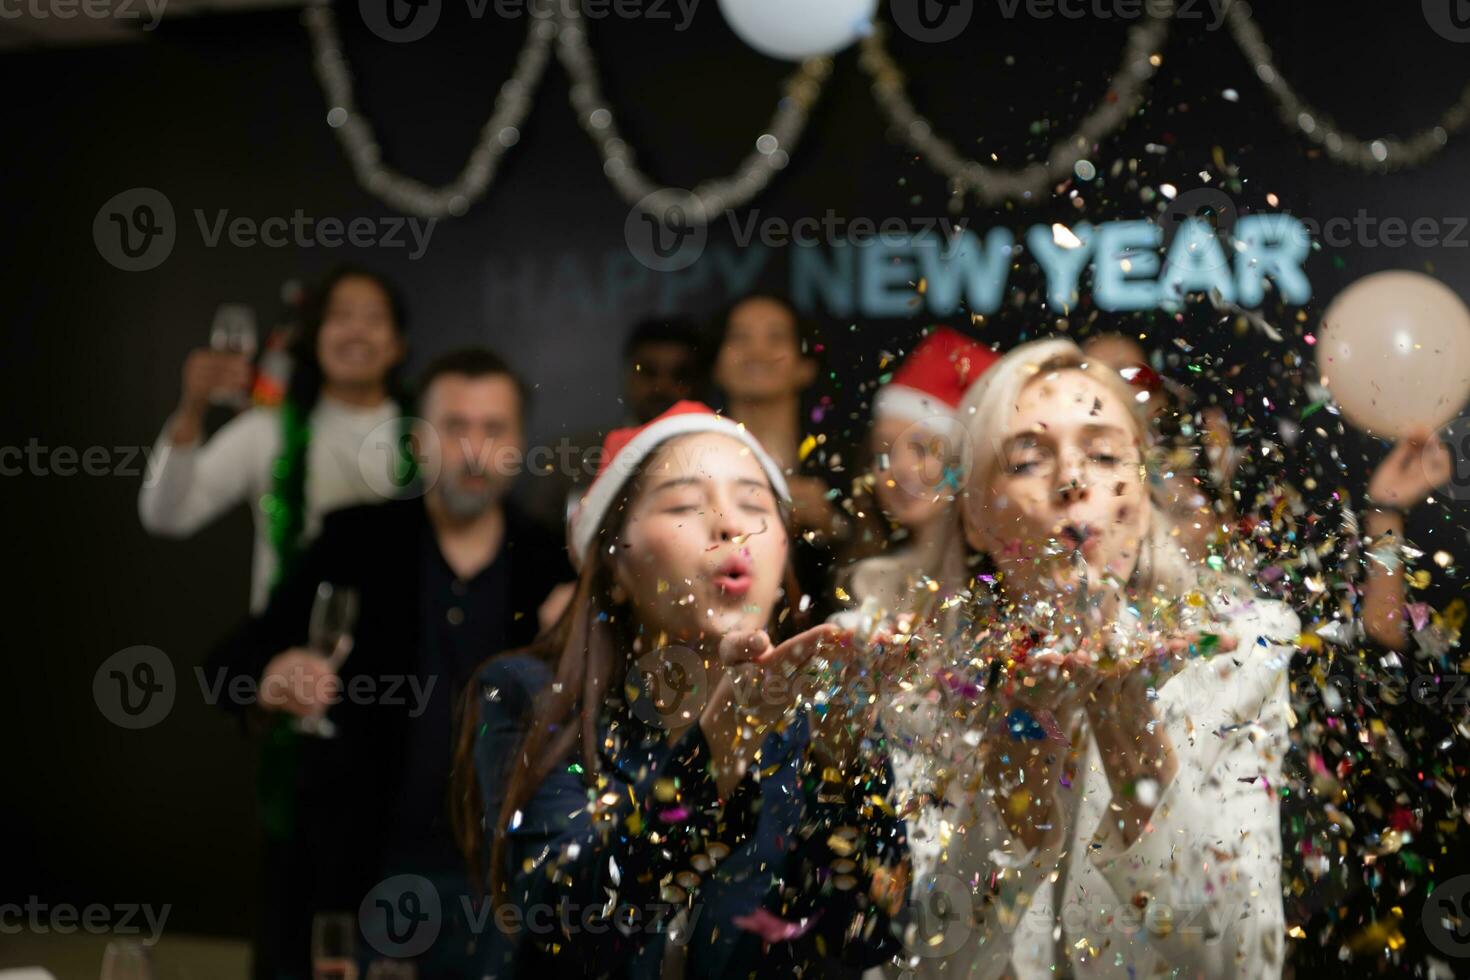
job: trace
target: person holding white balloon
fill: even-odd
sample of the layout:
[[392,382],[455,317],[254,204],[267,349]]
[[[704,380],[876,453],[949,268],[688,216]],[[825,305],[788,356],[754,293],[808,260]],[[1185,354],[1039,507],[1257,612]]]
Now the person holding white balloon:
[[1396,446],[1373,473],[1368,486],[1363,526],[1369,548],[1369,564],[1363,592],[1362,622],[1369,639],[1397,651],[1407,646],[1402,547],[1406,514],[1452,477],[1450,451],[1432,433],[1460,413],[1470,397],[1470,310],[1453,290],[1429,276],[1408,270],[1372,274],[1349,285],[1326,310],[1317,344],[1317,365],[1343,416],[1356,427],[1371,434],[1396,440]]

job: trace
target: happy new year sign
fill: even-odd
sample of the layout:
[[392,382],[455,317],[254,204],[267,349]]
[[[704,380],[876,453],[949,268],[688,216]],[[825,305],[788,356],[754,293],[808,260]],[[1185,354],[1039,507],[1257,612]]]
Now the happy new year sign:
[[1026,231],[1023,246],[1010,228],[994,227],[981,234],[967,227],[947,241],[931,236],[879,237],[856,245],[798,247],[792,250],[791,282],[793,298],[802,308],[823,307],[835,315],[899,319],[914,314],[914,285],[922,283],[923,305],[932,315],[945,316],[964,310],[985,315],[1001,308],[1012,267],[1028,252],[1046,276],[1045,303],[1058,314],[1074,309],[1080,300],[1084,270],[1090,270],[1091,293],[1096,307],[1108,312],[1179,309],[1190,295],[1215,295],[1220,302],[1248,308],[1261,306],[1271,285],[1285,304],[1302,305],[1310,299],[1311,289],[1303,268],[1311,242],[1303,222],[1285,213],[1242,216],[1226,234],[1197,218],[1184,219],[1165,249],[1165,227],[1154,221],[1130,220],[1068,226],[1036,224]]

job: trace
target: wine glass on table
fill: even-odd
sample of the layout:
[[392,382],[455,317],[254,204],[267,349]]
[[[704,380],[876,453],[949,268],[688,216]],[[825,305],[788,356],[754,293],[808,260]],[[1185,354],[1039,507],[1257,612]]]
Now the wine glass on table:
[[100,976],[102,980],[153,980],[154,975],[149,951],[142,943],[118,940],[109,942],[106,947]]
[[356,917],[349,913],[318,913],[312,919],[312,962],[313,980],[357,980],[358,970],[356,959]]
[[[214,351],[241,355],[252,360],[258,348],[258,334],[255,313],[249,305],[236,303],[223,303],[217,309],[211,326],[210,345]],[[212,393],[211,403],[242,409],[249,405],[249,392],[242,390],[223,390]]]
[[[323,581],[318,585],[309,620],[308,645],[315,652],[326,658],[332,672],[337,673],[351,651],[359,607],[359,598],[355,589]],[[301,733],[323,738],[335,738],[337,728],[323,713],[314,717],[297,719],[296,728]]]

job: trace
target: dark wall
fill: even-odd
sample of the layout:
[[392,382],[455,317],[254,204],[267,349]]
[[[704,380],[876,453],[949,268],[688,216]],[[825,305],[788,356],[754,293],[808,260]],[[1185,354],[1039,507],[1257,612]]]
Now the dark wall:
[[[720,223],[700,264],[682,273],[654,274],[631,260],[622,237],[628,210],[603,177],[594,147],[575,123],[562,69],[550,67],[532,113],[489,194],[464,217],[438,223],[423,259],[392,250],[205,247],[191,213],[384,217],[391,212],[358,187],[325,120],[304,31],[292,13],[189,21],[168,20],[142,43],[107,49],[10,53],[0,63],[6,108],[0,246],[7,312],[1,443],[116,449],[149,445],[177,396],[179,365],[223,300],[250,301],[269,323],[284,279],[315,276],[342,260],[363,261],[402,281],[413,309],[413,362],[458,343],[489,343],[508,354],[538,388],[532,434],[543,439],[618,417],[616,354],[625,325],[649,310],[710,313],[729,299],[719,262],[750,261]],[[221,714],[186,696],[162,725],[124,733],[102,718],[91,698],[92,672],[112,652],[140,643],[162,648],[186,671],[245,609],[249,522],[239,513],[183,544],[148,539],[136,520],[137,475],[92,476],[21,476],[3,480],[9,547],[10,664],[4,714],[15,727],[7,806],[25,853],[6,856],[5,890],[54,900],[173,903],[172,928],[242,932],[257,862],[250,749]],[[1241,208],[1266,209],[1268,192],[1300,216],[1434,217],[1447,235],[1455,216],[1470,214],[1470,139],[1460,139],[1430,165],[1398,175],[1365,175],[1325,161],[1285,127],[1227,34],[1197,20],[1179,25],[1145,111],[1093,157],[1103,172],[1118,157],[1139,159],[1143,184],[1201,185],[1200,171],[1236,173]],[[1008,19],[982,4],[969,31],[946,45],[893,39],[918,104],[961,148],[1016,164],[1068,130],[1098,97],[1122,50],[1124,22]],[[607,92],[642,165],[663,181],[686,186],[734,167],[767,123],[787,67],[755,55],[733,38],[709,0],[684,33],[667,22],[598,22],[591,33]],[[1470,78],[1470,47],[1440,38],[1413,4],[1293,4],[1259,13],[1293,83],[1353,131],[1411,131],[1430,124]],[[366,32],[350,4],[342,14],[358,95],[394,165],[432,183],[457,173],[526,30],[524,21],[472,20],[448,2],[438,28],[423,42],[390,45]],[[788,170],[756,202],[763,216],[948,217],[944,182],[886,132],[852,52],[843,55]],[[1068,328],[1141,330],[1166,346],[1176,336],[1243,367],[1241,426],[1266,391],[1287,415],[1305,401],[1295,383],[1277,377],[1286,352],[1309,353],[1299,336],[1343,285],[1379,268],[1427,269],[1470,297],[1470,257],[1463,229],[1458,246],[1390,248],[1363,243],[1315,252],[1308,267],[1316,296],[1300,321],[1295,310],[1265,310],[1288,338],[1278,345],[1210,310],[1120,317],[1083,308]],[[873,353],[903,347],[925,322],[835,318],[816,308],[830,358],[822,392],[835,400],[821,426],[840,439],[861,433],[861,383],[874,376]],[[113,194],[141,185],[163,191],[178,214],[178,245],[159,269],[128,274],[105,262],[92,242],[93,216]],[[973,226],[1146,216],[1137,189],[1112,180],[1033,207],[963,212]],[[1035,300],[1036,272],[1022,263],[1013,307],[966,328],[1005,345],[1054,325]],[[1463,548],[1464,506],[1421,530],[1432,547]],[[777,248],[759,262],[758,284],[783,288],[790,254]],[[1350,434],[1343,442],[1354,480],[1381,450]]]

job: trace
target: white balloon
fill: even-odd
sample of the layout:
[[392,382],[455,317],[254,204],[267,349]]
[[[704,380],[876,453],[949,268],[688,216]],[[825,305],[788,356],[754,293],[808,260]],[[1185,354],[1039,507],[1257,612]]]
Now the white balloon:
[[727,22],[735,33],[754,49],[775,58],[798,61],[839,51],[870,31],[878,0],[717,0]]
[[1435,430],[1458,414],[1470,397],[1470,310],[1451,289],[1429,276],[1407,270],[1373,274],[1353,283],[1331,303],[1324,315],[1317,346],[1317,364],[1344,416],[1357,427],[1384,438],[1399,439],[1417,429]]

